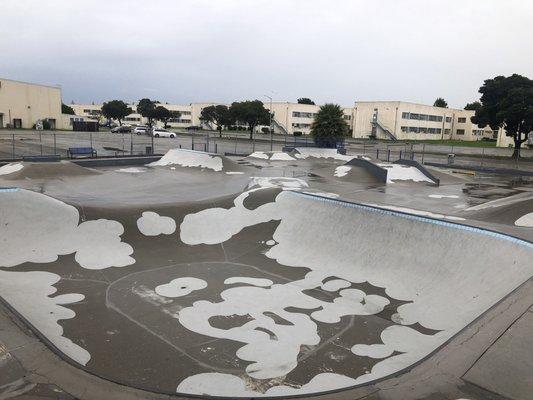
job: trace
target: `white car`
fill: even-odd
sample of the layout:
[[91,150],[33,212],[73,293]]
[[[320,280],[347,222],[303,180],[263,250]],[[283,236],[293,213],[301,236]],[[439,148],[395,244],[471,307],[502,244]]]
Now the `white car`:
[[154,128],[152,131],[152,135],[155,137],[160,137],[175,138],[176,136],[177,135],[173,132],[162,128]]
[[149,133],[149,127],[145,126],[138,126],[134,128],[133,132],[138,135],[147,134]]

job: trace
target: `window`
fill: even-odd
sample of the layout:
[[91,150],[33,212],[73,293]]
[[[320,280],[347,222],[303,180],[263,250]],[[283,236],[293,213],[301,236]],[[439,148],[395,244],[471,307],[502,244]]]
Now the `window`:
[[344,115],[344,119],[347,120],[351,120],[351,115]]
[[402,112],[402,119],[410,119],[410,113],[408,112]]
[[440,128],[436,128],[436,132],[434,133],[439,134],[443,133],[442,132],[442,129]]
[[410,115],[410,119],[413,120],[418,120],[419,118],[419,114],[417,114],[411,113]]
[[429,118],[430,116],[424,114],[420,114],[419,116],[419,120],[428,120],[428,116]]
[[450,134],[450,129],[445,129],[444,132],[446,134]]
[[401,131],[405,133],[409,132],[408,131],[408,127],[406,126],[401,126]]
[[418,128],[416,127],[409,127],[409,132],[413,133],[417,133],[418,132]]
[[456,132],[457,135],[463,135],[465,134],[465,130],[463,129],[457,129]]
[[428,133],[430,134],[434,134],[436,130],[435,128],[428,128]]
[[452,120],[452,118],[450,117],[446,117],[445,121],[446,123],[450,123]]
[[418,129],[419,133],[425,133],[423,134],[427,133],[427,129],[429,128],[423,127],[419,127]]
[[315,114],[315,113],[304,112],[300,112],[294,111],[292,114],[293,117],[300,118],[314,118]]
[[437,120],[438,122],[442,122],[443,121],[443,117],[441,116],[437,116]]
[[466,123],[466,118],[464,117],[459,117],[458,119],[458,123]]

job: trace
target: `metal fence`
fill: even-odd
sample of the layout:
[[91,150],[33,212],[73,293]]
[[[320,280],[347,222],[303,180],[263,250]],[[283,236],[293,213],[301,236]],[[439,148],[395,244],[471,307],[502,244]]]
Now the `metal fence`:
[[255,151],[280,151],[284,143],[274,142],[263,138],[251,141],[243,138],[233,138],[229,137],[221,138],[202,133],[184,134],[177,133],[175,138],[155,138],[145,135],[138,135],[131,133],[88,132],[50,131],[32,131],[20,130],[14,131],[0,130],[0,161],[6,161],[38,156],[58,156],[62,158],[68,158],[68,148],[90,147],[96,149],[98,157],[122,157],[155,154],[163,154],[173,148],[180,148],[224,154],[248,155]]
[[[52,131],[8,130],[0,130],[0,161],[8,161],[33,156],[47,156],[54,155],[64,158],[68,158],[68,149],[72,147],[92,147],[97,151],[98,157],[122,157],[151,154],[163,154],[173,148],[182,148],[221,154],[236,155],[248,155],[256,151],[280,151],[285,147],[301,147],[314,146],[313,138],[260,134],[255,134],[254,140],[250,140],[247,132],[229,134],[224,132],[222,139],[216,132],[177,132],[175,138],[153,138],[149,136],[130,133]],[[511,161],[512,148],[453,146],[438,144],[408,144],[358,141],[353,139],[347,139],[345,144],[348,154],[365,154],[377,159],[390,162],[400,159],[410,159],[425,163],[454,164],[468,166],[479,166],[528,169],[533,169],[533,149],[522,149],[524,159]]]

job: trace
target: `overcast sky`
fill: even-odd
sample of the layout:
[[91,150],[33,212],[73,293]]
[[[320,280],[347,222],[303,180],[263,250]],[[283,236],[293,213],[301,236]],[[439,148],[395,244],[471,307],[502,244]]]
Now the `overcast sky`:
[[311,97],[316,103],[333,102],[348,106],[359,100],[397,100],[432,103],[437,96],[445,97],[450,106],[459,107],[478,98],[477,90],[485,78],[516,73],[533,78],[533,0],[422,1],[396,0],[343,1],[339,0],[189,0],[185,1],[83,0],[2,0],[0,15],[0,77],[46,84],[61,84],[64,102],[99,102],[114,99],[133,101],[145,97],[171,103],[184,103],[210,101],[228,102],[246,99],[266,99],[263,95],[270,95],[277,101],[294,101],[299,97]]

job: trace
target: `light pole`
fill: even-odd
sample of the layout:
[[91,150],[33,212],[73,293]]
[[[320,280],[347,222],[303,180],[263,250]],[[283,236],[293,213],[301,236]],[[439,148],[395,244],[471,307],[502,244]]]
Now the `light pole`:
[[263,96],[267,98],[270,100],[269,119],[270,140],[271,148],[270,150],[273,151],[273,137],[272,118],[272,112],[273,114],[272,107],[272,102],[273,100],[271,96],[265,95]]

